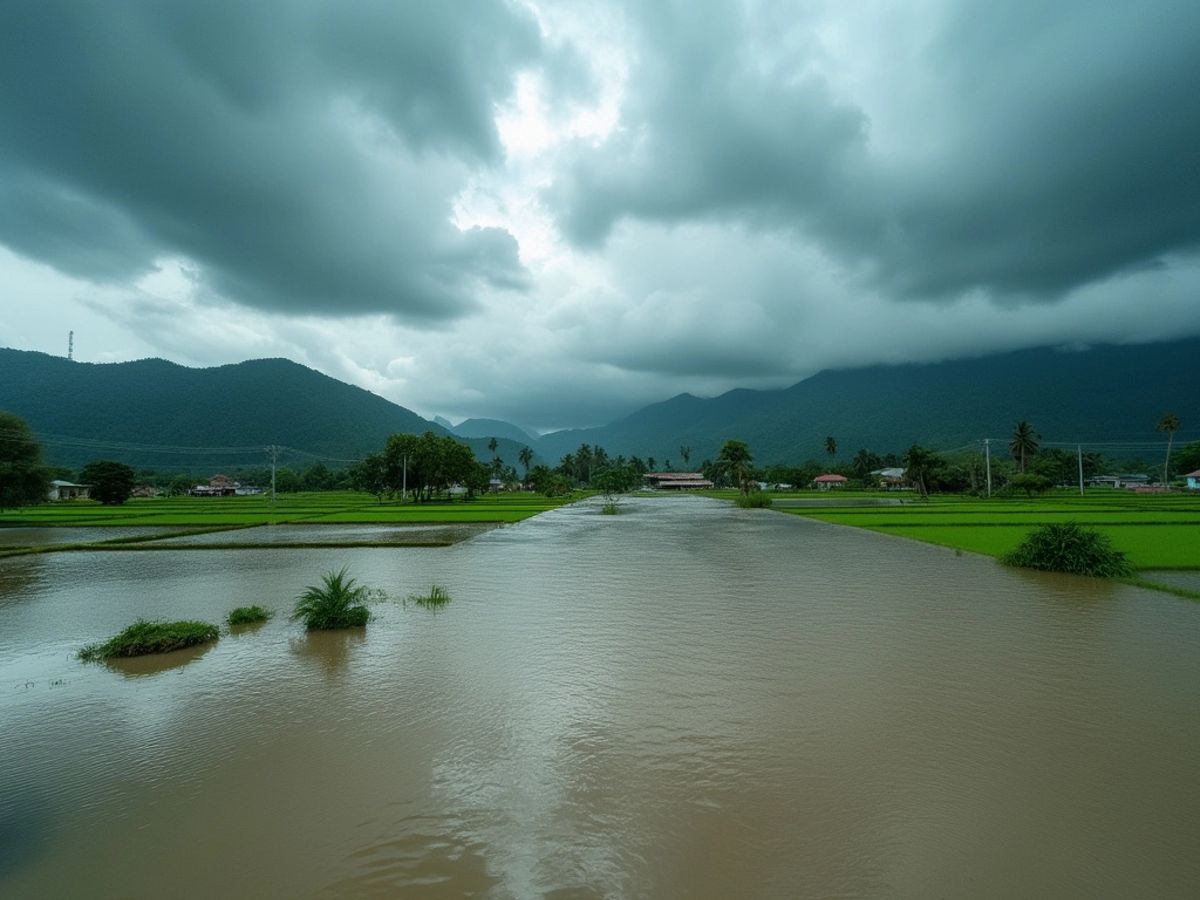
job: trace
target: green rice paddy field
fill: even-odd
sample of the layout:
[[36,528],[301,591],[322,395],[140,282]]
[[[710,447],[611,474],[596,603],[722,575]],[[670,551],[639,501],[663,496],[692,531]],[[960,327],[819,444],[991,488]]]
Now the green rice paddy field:
[[1013,549],[1032,528],[1045,523],[1073,521],[1091,526],[1107,535],[1116,548],[1124,552],[1138,569],[1200,569],[1200,496],[1181,494],[1159,495],[1100,490],[1085,496],[1065,492],[1029,499],[980,499],[938,495],[923,503],[906,494],[902,505],[879,507],[840,507],[833,505],[839,497],[828,497],[832,505],[782,508],[783,512],[837,524],[854,526],[997,557]]
[[420,503],[379,502],[372,495],[350,492],[283,494],[272,504],[268,496],[214,498],[190,497],[133,499],[120,506],[106,506],[94,501],[68,501],[0,512],[0,530],[7,526],[36,527],[69,526],[177,526],[195,528],[290,523],[334,524],[363,523],[375,524],[512,523],[571,501],[579,496],[550,499],[536,494],[499,494],[482,496],[470,501]]

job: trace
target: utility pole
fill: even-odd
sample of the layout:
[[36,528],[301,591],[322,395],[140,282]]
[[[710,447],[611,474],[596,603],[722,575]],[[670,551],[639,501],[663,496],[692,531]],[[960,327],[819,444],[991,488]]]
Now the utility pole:
[[1080,496],[1084,495],[1083,466],[1082,461],[1081,445],[1077,444],[1077,454],[1078,470],[1079,486]]
[[280,447],[276,445],[271,445],[266,448],[266,452],[270,454],[271,464],[271,505],[274,506],[276,498],[276,464]]
[[69,330],[68,347],[68,360],[73,362],[73,330]]
[[990,463],[990,439],[984,439],[986,466],[987,496],[990,498],[992,495],[992,483]]
[[403,458],[402,487],[402,503],[405,502],[407,493],[407,466],[408,458],[407,453]]

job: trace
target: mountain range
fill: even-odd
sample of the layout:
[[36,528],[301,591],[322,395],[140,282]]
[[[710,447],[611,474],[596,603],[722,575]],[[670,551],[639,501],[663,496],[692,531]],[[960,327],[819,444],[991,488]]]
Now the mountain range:
[[913,443],[948,451],[988,436],[1005,442],[1016,420],[1029,420],[1047,441],[1094,443],[1156,440],[1155,425],[1166,411],[1179,415],[1184,427],[1176,440],[1195,440],[1200,434],[1200,338],[1154,344],[1101,346],[1075,350],[1044,348],[927,364],[885,365],[822,372],[780,390],[734,390],[710,399],[683,393],[601,427],[554,432],[536,438],[518,426],[495,419],[471,419],[449,428],[378,396],[285,359],[263,359],[199,370],[156,359],[104,364],[82,363],[31,351],[0,349],[0,408],[21,415],[39,435],[48,461],[72,467],[103,456],[147,467],[217,469],[239,465],[262,465],[269,444],[295,448],[289,464],[302,465],[323,457],[332,467],[379,449],[391,432],[431,432],[461,436],[483,461],[492,459],[488,439],[498,439],[497,455],[517,468],[517,454],[526,444],[551,465],[583,443],[604,447],[612,455],[652,457],[661,465],[683,466],[680,447],[690,448],[690,467],[715,456],[725,439],[746,440],[760,464],[826,458],[825,438],[833,436],[844,459],[863,446],[878,453],[900,452]]

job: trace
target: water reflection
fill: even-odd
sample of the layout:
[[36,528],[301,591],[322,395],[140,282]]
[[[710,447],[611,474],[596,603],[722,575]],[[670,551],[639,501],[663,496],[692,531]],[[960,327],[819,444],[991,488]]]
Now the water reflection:
[[114,657],[104,660],[103,664],[107,669],[127,677],[135,678],[154,675],[178,669],[191,664],[209,653],[217,645],[214,641],[203,644],[164,653],[158,653],[129,657]]
[[327,674],[332,675],[344,670],[357,649],[362,646],[366,639],[366,627],[329,630],[315,630],[306,632],[303,637],[293,638],[290,642],[291,651],[299,658],[308,663],[316,664]]

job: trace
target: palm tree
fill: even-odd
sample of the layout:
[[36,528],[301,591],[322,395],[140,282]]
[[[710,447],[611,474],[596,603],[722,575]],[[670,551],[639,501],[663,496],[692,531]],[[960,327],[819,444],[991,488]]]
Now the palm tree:
[[491,437],[487,445],[490,451],[495,455],[498,445],[497,438]]
[[1168,442],[1164,466],[1163,485],[1169,484],[1169,462],[1174,434],[1180,429],[1180,421],[1178,416],[1173,413],[1166,413],[1156,427],[1156,431],[1163,432],[1168,434]]
[[680,454],[683,460],[684,467],[686,468],[689,464],[691,449],[689,446],[680,446]]
[[862,479],[866,479],[872,470],[879,467],[881,461],[879,456],[864,448],[858,451],[851,464],[852,469],[857,476]]
[[828,436],[825,440],[825,447],[826,451],[830,456],[831,458],[836,456],[837,450],[837,440],[832,436]]
[[519,460],[523,465],[525,469],[525,478],[528,480],[531,461],[534,455],[532,450],[528,446],[524,446],[518,455]]
[[1019,473],[1025,473],[1026,459],[1036,454],[1041,437],[1026,420],[1021,420],[1015,425],[1010,446],[1010,451],[1013,457],[1018,463]]

